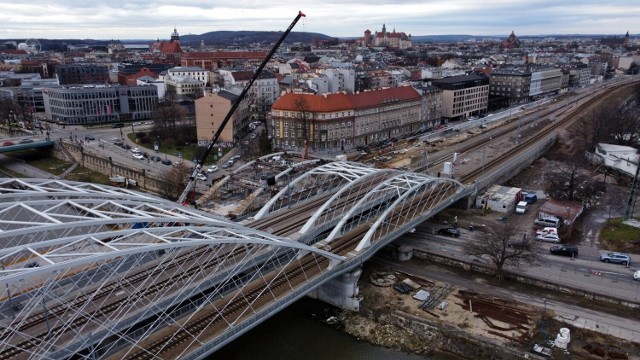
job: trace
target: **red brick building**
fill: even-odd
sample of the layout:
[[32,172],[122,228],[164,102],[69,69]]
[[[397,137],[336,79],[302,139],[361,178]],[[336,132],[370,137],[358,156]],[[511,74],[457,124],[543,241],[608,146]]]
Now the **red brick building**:
[[191,52],[183,54],[181,61],[181,66],[188,67],[199,67],[213,72],[217,69],[233,65],[235,66],[249,63],[251,64],[261,62],[263,61],[267,54],[262,51],[214,51],[212,52]]

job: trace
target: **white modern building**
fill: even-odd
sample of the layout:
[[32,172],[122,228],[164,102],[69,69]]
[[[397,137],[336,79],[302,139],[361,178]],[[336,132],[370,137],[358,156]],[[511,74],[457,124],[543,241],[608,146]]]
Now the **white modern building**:
[[106,123],[113,123],[128,120],[137,120],[150,119],[157,106],[158,100],[157,87],[151,85],[141,86],[123,86],[88,85],[84,86],[53,88],[42,88],[46,119],[60,122],[71,125]]

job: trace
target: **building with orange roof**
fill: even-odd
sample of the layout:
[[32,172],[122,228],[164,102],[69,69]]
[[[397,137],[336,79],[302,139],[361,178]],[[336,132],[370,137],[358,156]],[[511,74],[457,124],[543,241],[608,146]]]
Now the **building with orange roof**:
[[181,60],[182,50],[180,45],[179,36],[175,27],[174,30],[169,41],[160,41],[159,39],[150,46],[150,50],[155,53],[159,53],[161,58],[162,59],[170,61],[174,65],[181,65]]
[[318,150],[348,150],[360,145],[366,145],[392,138],[398,138],[416,131],[421,127],[421,94],[413,88],[409,86],[375,90],[352,94],[327,94],[319,95],[286,93],[273,104],[269,124],[275,147],[286,148],[304,148],[305,138],[308,148]]

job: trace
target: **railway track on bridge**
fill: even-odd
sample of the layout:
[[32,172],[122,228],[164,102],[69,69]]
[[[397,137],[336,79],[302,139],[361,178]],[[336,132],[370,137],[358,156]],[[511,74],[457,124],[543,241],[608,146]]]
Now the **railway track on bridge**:
[[[570,123],[580,114],[598,101],[607,96],[605,89],[601,93],[597,94],[588,93],[580,95],[574,102],[586,99],[583,103],[572,109],[575,103],[570,103],[559,109],[548,109],[537,117],[518,123],[521,120],[515,119],[510,119],[507,125],[495,130],[488,132],[479,139],[475,140],[471,140],[468,144],[458,147],[454,151],[461,155],[479,150],[486,146],[489,137],[492,141],[507,137],[512,137],[513,133],[528,126],[539,126],[545,117],[552,116],[556,119],[540,129],[538,129],[536,133],[520,142],[507,157],[501,157],[490,160],[484,164],[484,171],[497,166],[522,153],[526,148],[542,139],[552,131],[557,129]],[[429,167],[433,168],[440,166],[445,162],[451,160],[451,153],[446,153],[448,154],[436,157],[433,161],[426,165],[421,166],[415,169],[416,173],[424,171]],[[459,180],[463,183],[468,184],[472,182],[483,172],[483,168],[477,168],[462,176]]]

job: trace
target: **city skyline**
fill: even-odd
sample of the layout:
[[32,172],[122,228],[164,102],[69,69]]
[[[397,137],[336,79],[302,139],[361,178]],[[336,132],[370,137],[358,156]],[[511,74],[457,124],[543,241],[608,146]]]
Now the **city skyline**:
[[49,39],[167,39],[174,27],[182,35],[228,30],[284,31],[299,10],[308,15],[296,25],[294,31],[320,33],[337,37],[359,37],[368,29],[374,34],[385,24],[388,32],[394,30],[415,36],[455,34],[494,36],[505,36],[514,31],[518,36],[574,34],[603,34],[620,35],[638,32],[634,26],[640,16],[640,7],[630,0],[609,2],[583,1],[562,2],[546,0],[525,1],[515,0],[493,0],[482,2],[467,0],[446,1],[408,0],[370,0],[366,2],[310,1],[284,1],[274,5],[255,0],[238,0],[233,3],[234,8],[219,6],[216,1],[184,1],[177,5],[172,1],[160,0],[150,3],[142,0],[110,1],[97,0],[89,3],[72,3],[61,0],[13,2],[0,0],[0,4],[8,15],[0,31],[0,39],[44,38]]

